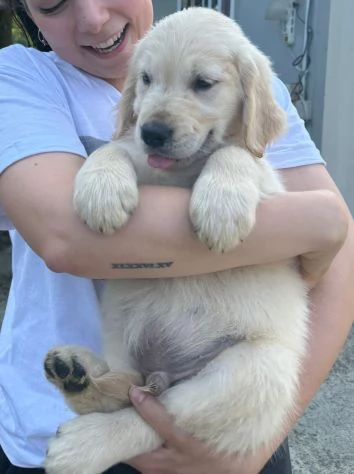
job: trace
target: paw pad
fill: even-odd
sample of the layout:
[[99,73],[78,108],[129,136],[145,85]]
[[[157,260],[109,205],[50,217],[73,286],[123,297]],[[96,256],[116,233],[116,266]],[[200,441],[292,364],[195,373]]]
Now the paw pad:
[[58,352],[54,351],[48,354],[45,360],[44,365],[45,372],[48,379],[50,381],[66,392],[73,393],[81,392],[87,388],[89,384],[89,377],[85,369],[78,360],[76,356],[72,355],[64,359]]

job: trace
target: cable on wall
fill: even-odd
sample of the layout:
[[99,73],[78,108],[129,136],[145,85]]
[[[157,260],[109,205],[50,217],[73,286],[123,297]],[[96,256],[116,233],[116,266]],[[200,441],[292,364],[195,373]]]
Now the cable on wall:
[[[301,18],[299,14],[298,8],[296,14],[297,18],[304,26],[303,52],[299,55],[294,58],[292,64],[299,72],[299,80],[296,85],[299,90],[296,97],[298,98],[304,93],[306,88],[306,84],[305,80],[311,63],[310,50],[313,38],[313,30],[309,23],[309,16],[311,4],[311,0],[307,0],[305,19]],[[300,2],[296,2],[298,7]]]
[[313,30],[309,21],[312,4],[312,0],[306,0],[305,9],[305,14],[304,18],[301,18],[299,12],[299,6],[300,2],[295,2],[293,3],[296,8],[296,14],[297,18],[303,25],[304,31],[302,53],[294,57],[292,64],[298,72],[298,80],[293,86],[290,92],[292,101],[297,107],[299,109],[300,114],[304,120],[309,120],[311,116],[311,103],[308,99],[307,92],[307,80],[311,62],[310,51],[314,35]]

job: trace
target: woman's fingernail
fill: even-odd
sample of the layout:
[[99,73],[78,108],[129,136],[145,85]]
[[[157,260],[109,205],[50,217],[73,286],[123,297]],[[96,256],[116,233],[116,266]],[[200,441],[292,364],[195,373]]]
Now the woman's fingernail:
[[146,393],[140,390],[138,387],[132,386],[129,391],[129,393],[131,400],[137,403],[141,403],[145,400],[146,396]]

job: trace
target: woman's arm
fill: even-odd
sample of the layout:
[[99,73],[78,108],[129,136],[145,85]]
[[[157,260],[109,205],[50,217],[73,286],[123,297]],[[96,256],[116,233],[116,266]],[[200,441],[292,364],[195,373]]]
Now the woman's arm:
[[[188,217],[190,191],[179,188],[146,187],[141,189],[140,205],[128,225],[112,236],[101,236],[89,230],[74,213],[72,199],[75,175],[82,164],[82,157],[60,153],[48,153],[19,161],[7,169],[0,177],[0,201],[16,227],[36,253],[40,255],[52,270],[96,278],[172,277],[206,273],[239,266],[278,260],[315,251],[319,252],[318,261],[330,261],[339,248],[345,234],[346,222],[339,199],[332,192],[324,191],[284,194],[270,199],[261,204],[255,229],[247,240],[235,250],[224,255],[218,255],[202,245],[192,231]],[[121,264],[142,264],[140,269],[120,268]],[[150,264],[155,264],[157,268],[151,268]]]
[[[0,177],[0,200],[15,226],[36,253],[41,256],[49,267],[55,271],[95,278],[149,278],[185,276],[213,272],[234,267],[280,260],[302,254],[312,255],[317,250],[317,262],[327,265],[341,246],[346,228],[346,219],[339,199],[329,191],[286,193],[270,199],[260,205],[256,226],[247,240],[232,252],[222,255],[209,251],[197,238],[193,232],[188,217],[190,191],[180,188],[142,187],[140,205],[128,224],[113,236],[101,236],[89,230],[74,213],[72,199],[75,175],[82,164],[82,157],[63,153],[47,153],[22,160],[9,167]],[[130,268],[128,264],[138,265],[142,268]]]

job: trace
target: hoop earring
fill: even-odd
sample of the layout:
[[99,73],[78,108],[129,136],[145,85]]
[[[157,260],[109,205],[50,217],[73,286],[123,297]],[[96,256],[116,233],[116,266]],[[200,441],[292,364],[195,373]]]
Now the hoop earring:
[[38,32],[37,37],[40,43],[44,46],[48,46],[48,44],[43,35],[41,31],[39,29]]

